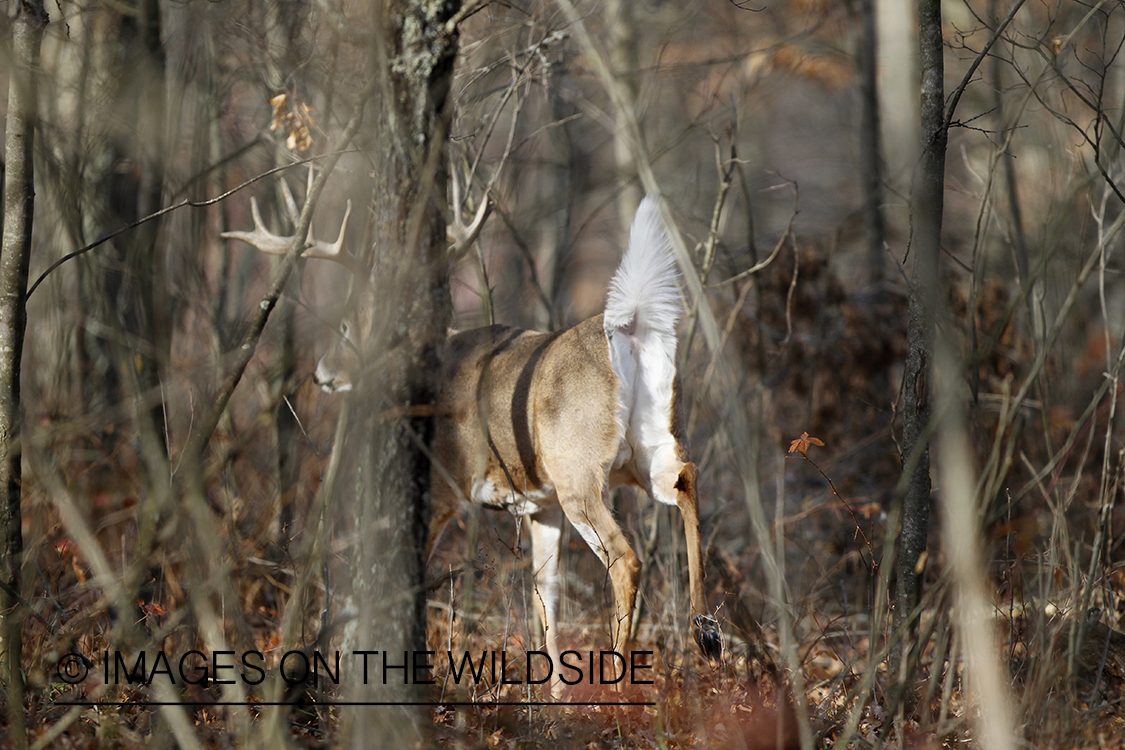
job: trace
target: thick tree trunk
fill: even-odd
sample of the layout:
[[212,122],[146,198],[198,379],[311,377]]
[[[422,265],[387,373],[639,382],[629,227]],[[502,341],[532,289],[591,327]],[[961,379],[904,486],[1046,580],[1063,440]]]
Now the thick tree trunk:
[[[277,353],[271,373],[270,393],[277,397],[277,406],[274,414],[277,452],[278,512],[278,548],[287,553],[289,549],[289,541],[294,533],[295,510],[294,505],[300,472],[302,437],[293,409],[299,384],[296,377],[297,350],[296,337],[296,319],[297,301],[300,295],[300,274],[293,274],[274,314],[274,343]],[[307,51],[301,41],[307,10],[302,4],[277,1],[265,4],[267,20],[265,60],[267,75],[267,98],[296,89],[298,97],[302,94],[305,68],[299,62],[307,58]],[[282,186],[278,183],[274,195],[274,214],[280,218],[285,215],[285,201]],[[275,153],[274,167],[280,167],[290,159],[287,152],[279,147]],[[285,259],[277,257],[270,260],[275,270]],[[277,137],[284,142],[284,134]]]
[[[80,125],[90,133],[89,144],[76,158],[86,164],[83,183],[92,186],[85,194],[83,240],[101,237],[162,207],[165,148],[165,59],[161,36],[160,11],[157,0],[142,0],[131,14],[108,8],[99,9],[90,31],[96,50],[88,56],[87,119]],[[161,222],[155,219],[109,242],[104,250],[83,259],[79,294],[91,324],[86,327],[86,348],[92,372],[84,377],[87,401],[111,411],[121,402],[132,402],[132,419],[149,483],[167,481],[163,406],[159,397],[160,374],[168,358],[170,326],[165,309],[165,270],[156,242]],[[107,443],[129,439],[133,431],[118,424],[107,437]]]
[[[159,219],[146,223],[108,243],[104,251],[86,257],[80,291],[92,325],[88,326],[88,352],[100,363],[93,377],[86,377],[85,392],[114,414],[119,402],[131,408],[105,439],[111,444],[136,440],[145,488],[139,515],[141,527],[138,559],[145,563],[134,570],[127,585],[142,602],[162,600],[155,583],[162,579],[156,565],[147,560],[151,527],[166,516],[171,497],[167,490],[170,473],[160,380],[169,358],[171,325],[167,317],[165,267],[158,246]],[[87,126],[99,147],[79,156],[95,165],[90,171],[98,187],[87,192],[85,237],[99,237],[162,208],[165,158],[165,55],[161,37],[160,7],[156,0],[142,0],[131,14],[105,7],[95,40],[107,53],[91,55],[91,78],[102,83],[96,88]],[[117,612],[119,643],[133,645],[135,612]]]
[[440,351],[451,316],[445,236],[446,173],[445,148],[449,126],[449,97],[456,46],[456,30],[446,26],[459,7],[459,2],[429,3],[418,0],[374,0],[371,17],[383,21],[377,31],[375,76],[379,79],[382,116],[375,122],[375,186],[373,204],[377,254],[371,278],[374,325],[363,346],[365,365],[356,403],[366,424],[351,454],[358,460],[357,535],[352,595],[358,615],[357,648],[382,652],[368,666],[379,674],[366,685],[356,685],[356,700],[397,704],[393,706],[360,706],[352,717],[350,745],[367,748],[374,736],[386,747],[404,747],[415,741],[429,723],[425,707],[402,705],[425,699],[424,686],[413,684],[413,670],[390,668],[384,685],[383,666],[410,664],[406,654],[425,650],[425,598],[422,585],[429,516],[429,461],[422,445],[432,442],[433,416],[381,416],[402,407],[433,404],[437,394]]
[[26,297],[34,211],[34,135],[37,112],[37,75],[41,39],[48,17],[41,0],[21,0],[13,26],[13,67],[10,73],[5,148],[4,217],[2,249],[0,253],[0,487],[5,488],[5,500],[0,517],[0,646],[4,653],[9,735],[14,747],[25,748],[27,741],[23,702],[24,694],[21,667],[22,637],[21,584],[20,567],[23,559],[21,499],[22,487],[20,432],[20,375],[26,323]]
[[[129,352],[124,361],[119,357],[119,368],[135,371],[134,412],[144,464],[150,484],[165,484],[168,479],[168,448],[164,429],[165,419],[160,383],[169,360],[171,325],[166,305],[167,287],[164,256],[157,244],[161,221],[155,219],[134,230],[126,250],[136,283],[133,299],[128,304],[125,323],[128,331],[140,345]],[[136,54],[145,73],[140,82],[135,113],[139,142],[138,156],[141,172],[136,188],[135,205],[139,218],[163,208],[164,165],[166,157],[165,67],[166,61],[161,36],[161,16],[158,0],[143,0],[137,7],[136,26],[141,45]]]
[[[914,264],[909,303],[908,346],[904,371],[904,397],[902,458],[904,467],[902,523],[897,546],[895,625],[903,623],[919,600],[924,571],[917,569],[919,557],[927,546],[931,482],[927,428],[931,417],[930,383],[932,379],[935,295],[939,293],[939,258],[943,209],[943,192],[947,133],[945,129],[943,49],[940,0],[922,0],[919,5],[920,55],[921,67],[922,157],[913,198],[914,226],[912,249]],[[909,632],[916,633],[916,623]]]

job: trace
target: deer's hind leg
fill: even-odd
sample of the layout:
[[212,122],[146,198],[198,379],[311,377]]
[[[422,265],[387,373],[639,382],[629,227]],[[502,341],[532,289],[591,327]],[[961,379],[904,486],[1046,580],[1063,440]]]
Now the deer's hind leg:
[[627,647],[635,601],[639,584],[640,562],[613,516],[608,503],[606,484],[602,481],[584,486],[556,487],[560,504],[568,519],[607,568],[613,588],[615,605],[613,648],[622,653]]
[[[561,532],[563,513],[561,507],[556,504],[534,514],[525,517],[531,535],[534,579],[534,598],[547,652],[552,662],[554,675],[560,674],[561,666],[558,638],[559,572]],[[556,698],[560,696],[561,682],[557,676],[553,676],[550,687],[552,695]]]

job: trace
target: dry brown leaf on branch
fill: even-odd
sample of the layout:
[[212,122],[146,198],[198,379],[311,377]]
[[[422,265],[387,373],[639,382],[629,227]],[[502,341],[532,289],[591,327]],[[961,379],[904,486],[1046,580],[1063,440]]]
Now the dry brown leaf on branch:
[[316,122],[311,113],[312,109],[306,102],[296,101],[290,104],[288,93],[282,93],[268,99],[273,111],[270,127],[270,131],[282,130],[287,131],[286,145],[290,150],[304,152],[311,148],[313,144],[311,128],[315,127]]
[[811,437],[807,432],[803,432],[800,438],[791,441],[788,453],[800,452],[803,456],[807,456],[807,452],[810,446],[813,445],[824,447],[825,443],[816,437]]

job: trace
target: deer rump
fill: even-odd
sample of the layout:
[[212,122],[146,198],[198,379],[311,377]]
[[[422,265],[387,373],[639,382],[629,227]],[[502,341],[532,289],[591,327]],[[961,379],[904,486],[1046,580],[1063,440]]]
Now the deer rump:
[[676,327],[681,311],[678,270],[654,201],[645,198],[631,227],[629,246],[611,282],[605,312],[564,331],[541,333],[499,325],[453,334],[446,344],[442,390],[435,413],[432,544],[453,514],[460,496],[488,507],[506,509],[527,520],[532,543],[536,604],[550,657],[558,664],[557,624],[559,547],[562,519],[566,517],[608,569],[615,597],[614,648],[624,648],[628,641],[639,576],[639,561],[610,511],[607,492],[616,485],[631,484],[643,488],[656,501],[681,507],[687,534],[691,601],[696,638],[706,657],[721,655],[721,638],[704,605],[694,466],[688,462],[676,368]]

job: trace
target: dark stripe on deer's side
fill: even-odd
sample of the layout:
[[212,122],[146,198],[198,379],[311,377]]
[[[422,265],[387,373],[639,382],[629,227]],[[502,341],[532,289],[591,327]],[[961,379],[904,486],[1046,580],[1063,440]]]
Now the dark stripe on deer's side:
[[[489,385],[492,361],[502,352],[509,348],[516,339],[523,333],[522,329],[499,326],[493,326],[485,330],[490,335],[503,330],[506,335],[497,341],[484,355],[475,393],[476,415],[490,451],[505,475],[510,490],[514,493],[518,490],[508,467],[500,453],[493,439],[490,424],[492,409],[491,403],[485,404],[486,398],[490,391]],[[492,505],[485,503],[485,507],[502,510],[503,506]]]
[[525,473],[532,488],[539,488],[542,484],[536,468],[536,454],[535,437],[532,433],[530,418],[530,407],[531,389],[538,366],[550,346],[555,342],[562,331],[557,331],[545,337],[543,341],[534,351],[520,372],[512,397],[511,409],[513,433],[519,457]]

